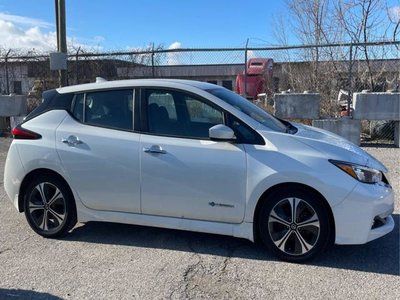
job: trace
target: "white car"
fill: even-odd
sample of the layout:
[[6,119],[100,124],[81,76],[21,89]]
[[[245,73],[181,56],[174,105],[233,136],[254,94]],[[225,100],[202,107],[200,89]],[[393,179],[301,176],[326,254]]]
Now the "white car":
[[5,169],[5,190],[17,210],[25,213],[27,221],[34,231],[45,237],[59,237],[72,229],[77,222],[101,221],[126,223],[220,234],[261,241],[281,259],[299,262],[313,257],[331,243],[342,244],[362,244],[383,236],[393,230],[394,195],[387,178],[387,169],[378,161],[355,145],[334,134],[314,128],[277,119],[235,93],[215,85],[194,81],[153,79],[102,82],[65,87],[43,93],[43,103],[13,130],[14,139],[8,153]]

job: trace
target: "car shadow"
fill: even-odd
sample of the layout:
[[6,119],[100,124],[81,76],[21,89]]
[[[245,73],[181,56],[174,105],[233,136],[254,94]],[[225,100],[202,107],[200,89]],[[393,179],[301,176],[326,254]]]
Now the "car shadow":
[[[110,223],[90,222],[84,225],[77,227],[63,239],[67,241],[77,241],[101,244],[110,244],[148,248],[163,249],[221,256],[227,256],[255,260],[278,261],[275,257],[262,246],[243,239],[225,236],[141,226]],[[310,265],[392,275],[400,275],[399,250],[399,214],[394,214],[395,228],[391,233],[379,239],[363,245],[341,246],[335,245],[313,260],[305,264]]]
[[29,290],[13,289],[6,289],[0,288],[0,299],[4,300],[17,299],[30,299],[57,300],[61,300],[62,298],[46,293],[43,293]]

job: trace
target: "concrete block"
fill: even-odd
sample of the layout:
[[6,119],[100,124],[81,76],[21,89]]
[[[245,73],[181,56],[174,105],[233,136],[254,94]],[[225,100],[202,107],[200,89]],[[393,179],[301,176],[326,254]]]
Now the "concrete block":
[[1,137],[2,133],[6,131],[8,126],[8,123],[6,117],[0,117],[0,135]]
[[344,138],[357,145],[361,145],[360,144],[361,122],[362,121],[348,118],[341,118],[339,119],[329,119],[313,120],[312,123],[313,126],[319,128],[332,132]]
[[0,98],[0,117],[6,117],[17,116],[26,115],[27,111],[27,98],[26,96],[16,95],[1,95]]
[[275,102],[274,109],[275,109],[274,113],[277,117],[281,118],[290,119],[319,119],[320,115],[320,95],[317,93],[302,93],[304,94],[296,93],[288,93],[286,94],[275,94],[274,97]]
[[365,120],[391,120],[400,121],[400,93],[353,93],[353,109],[354,107],[353,117],[354,119]]
[[400,148],[400,123],[398,120],[396,123],[395,121],[394,136],[394,143],[397,148]]
[[22,122],[25,117],[26,116],[19,116],[15,117],[10,117],[10,125],[11,129],[12,129]]

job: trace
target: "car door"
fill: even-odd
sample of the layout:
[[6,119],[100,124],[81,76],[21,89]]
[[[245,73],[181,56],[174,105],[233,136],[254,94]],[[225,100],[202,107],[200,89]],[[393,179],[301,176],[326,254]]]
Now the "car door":
[[147,89],[142,92],[142,106],[146,108],[141,111],[145,114],[144,123],[146,134],[141,135],[141,198],[142,214],[157,215],[181,218],[234,223],[241,223],[244,216],[246,193],[246,156],[243,145],[227,142],[221,142],[211,141],[208,137],[208,129],[214,125],[224,123],[224,113],[217,107],[206,100],[181,91],[174,91],[158,89]]
[[72,114],[65,118],[56,131],[56,145],[62,164],[68,175],[72,186],[85,206],[97,210],[118,211],[140,213],[140,166],[139,162],[140,134],[133,132],[133,97],[134,93],[132,89],[126,90],[116,90],[93,92],[76,95],[74,101]]

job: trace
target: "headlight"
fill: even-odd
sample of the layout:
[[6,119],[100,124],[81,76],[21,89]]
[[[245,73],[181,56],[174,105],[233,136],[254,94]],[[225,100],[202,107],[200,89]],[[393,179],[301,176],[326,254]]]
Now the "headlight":
[[383,182],[382,181],[382,174],[383,173],[378,170],[355,164],[344,162],[332,160],[329,160],[330,162],[354,178],[361,182],[370,184]]

